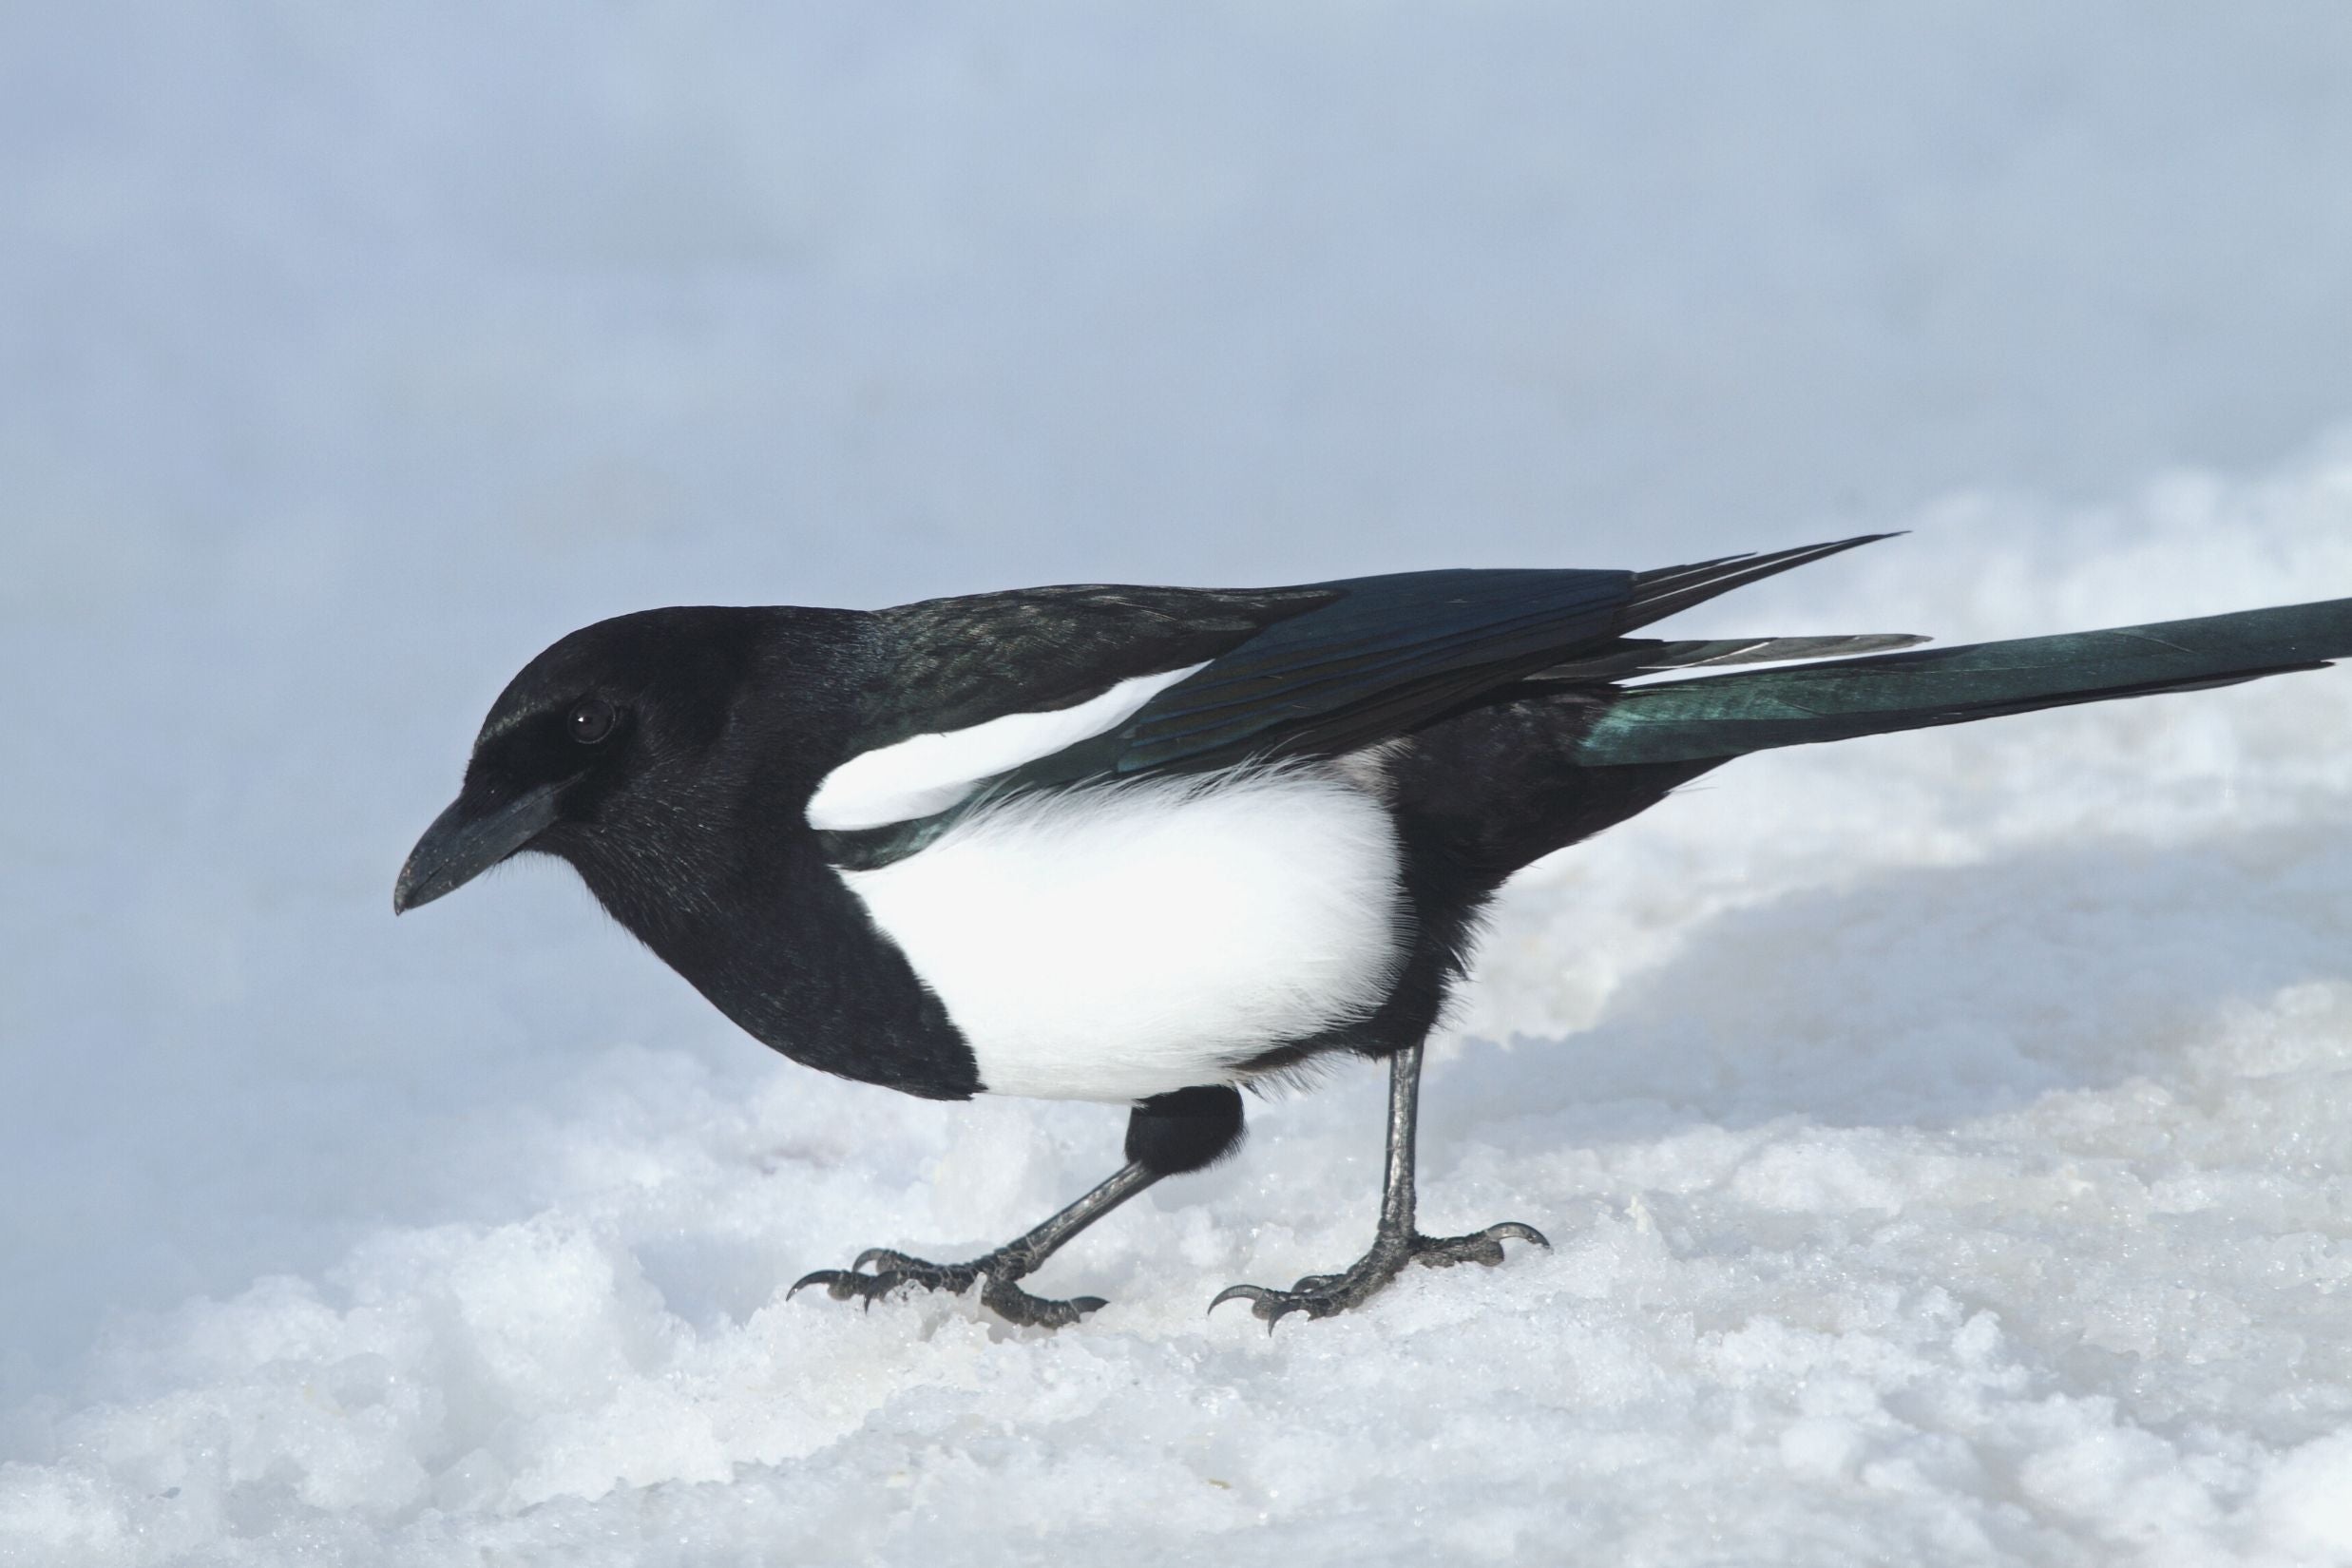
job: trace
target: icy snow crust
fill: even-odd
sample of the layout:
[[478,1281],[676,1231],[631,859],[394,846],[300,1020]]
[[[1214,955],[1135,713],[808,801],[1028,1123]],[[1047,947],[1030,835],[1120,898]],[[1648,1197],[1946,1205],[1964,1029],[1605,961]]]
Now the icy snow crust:
[[2352,593],[2352,449],[2321,434],[2352,411],[2352,114],[2343,7],[1678,10],[1527,3],[1458,10],[325,7],[95,5],[0,12],[0,665],[10,673],[0,830],[0,1563],[35,1565],[919,1562],[2324,1563],[2352,1559],[2352,672],[1748,760],[1514,888],[1426,1087],[1423,1208],[1431,1229],[1530,1220],[1558,1251],[1404,1281],[1361,1314],[1272,1334],[1211,1294],[1352,1259],[1374,1214],[1381,1083],[1362,1068],[1264,1107],[1237,1162],[1151,1194],[1078,1242],[1038,1283],[1113,1303],[1071,1332],[1012,1333],[960,1301],[781,1301],[790,1279],[883,1242],[953,1258],[1006,1238],[1110,1168],[1119,1119],[1089,1106],[924,1104],[801,1071],[745,1042],[545,865],[512,870],[396,926],[385,908],[400,855],[453,788],[468,730],[509,672],[563,629],[647,602],[880,602],[1027,581],[1287,581],[1417,565],[1657,563],[1906,523],[1919,531],[1692,617],[1693,632],[2021,635]]

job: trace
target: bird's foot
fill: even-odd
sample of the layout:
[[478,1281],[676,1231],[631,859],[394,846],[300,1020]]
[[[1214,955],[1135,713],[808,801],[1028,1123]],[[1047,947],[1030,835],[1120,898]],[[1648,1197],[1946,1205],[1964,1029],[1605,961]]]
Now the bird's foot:
[[874,1301],[896,1291],[917,1289],[962,1294],[985,1278],[981,1301],[999,1316],[1017,1326],[1057,1328],[1065,1326],[1106,1305],[1104,1299],[1091,1296],[1061,1300],[1036,1296],[1019,1288],[1018,1282],[1038,1265],[1013,1248],[1004,1248],[965,1264],[937,1264],[887,1249],[870,1249],[859,1255],[848,1270],[819,1270],[801,1278],[787,1291],[787,1298],[803,1288],[821,1285],[836,1300],[859,1299],[870,1309]]
[[1251,1301],[1252,1312],[1272,1328],[1284,1316],[1300,1310],[1317,1319],[1358,1307],[1391,1282],[1409,1262],[1438,1268],[1470,1261],[1492,1267],[1504,1261],[1503,1239],[1518,1239],[1549,1248],[1547,1237],[1534,1228],[1519,1222],[1502,1222],[1465,1235],[1433,1238],[1411,1232],[1382,1232],[1367,1253],[1343,1272],[1306,1276],[1286,1291],[1244,1283],[1224,1290],[1211,1302],[1210,1311],[1231,1299]]

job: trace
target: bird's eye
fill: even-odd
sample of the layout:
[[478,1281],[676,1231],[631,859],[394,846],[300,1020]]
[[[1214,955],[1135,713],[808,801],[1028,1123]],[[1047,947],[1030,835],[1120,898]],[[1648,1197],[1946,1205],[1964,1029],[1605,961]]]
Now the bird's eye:
[[569,733],[574,740],[584,745],[593,745],[603,741],[613,730],[617,716],[613,705],[603,698],[592,697],[583,699],[572,708],[568,719]]

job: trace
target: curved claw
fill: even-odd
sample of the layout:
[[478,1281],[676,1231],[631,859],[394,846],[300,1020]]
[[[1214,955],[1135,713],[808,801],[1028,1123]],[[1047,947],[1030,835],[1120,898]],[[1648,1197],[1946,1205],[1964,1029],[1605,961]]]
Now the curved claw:
[[1221,1291],[1209,1304],[1207,1313],[1213,1314],[1216,1308],[1230,1300],[1240,1299],[1260,1302],[1267,1300],[1274,1293],[1262,1287],[1250,1284],[1237,1284]]
[[1521,1222],[1500,1222],[1485,1229],[1481,1234],[1498,1240],[1507,1238],[1522,1240],[1549,1250],[1552,1245],[1544,1234],[1537,1229]]
[[788,1288],[786,1294],[787,1301],[802,1289],[817,1285],[827,1286],[829,1290],[846,1277],[848,1271],[836,1270],[818,1270],[804,1275]]
[[906,1274],[888,1271],[870,1274],[840,1270],[824,1270],[806,1275],[788,1290],[787,1300],[802,1287],[823,1284],[829,1296],[836,1300],[860,1299],[868,1311],[876,1300],[910,1282]]
[[1320,1307],[1303,1280],[1298,1289],[1287,1291],[1246,1284],[1229,1287],[1213,1299],[1208,1310],[1211,1313],[1228,1299],[1244,1299],[1251,1302],[1252,1313],[1267,1324],[1270,1335],[1282,1318],[1291,1312],[1305,1310],[1312,1316],[1328,1315],[1329,1309]]

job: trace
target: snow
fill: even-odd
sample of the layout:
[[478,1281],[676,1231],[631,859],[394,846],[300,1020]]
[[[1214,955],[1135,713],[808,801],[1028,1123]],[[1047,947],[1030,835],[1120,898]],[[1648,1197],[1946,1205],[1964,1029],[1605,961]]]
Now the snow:
[[1110,1168],[1119,1119],[1080,1105],[919,1103],[799,1071],[745,1042],[547,867],[510,871],[394,925],[389,884],[506,677],[561,630],[644,603],[778,599],[869,603],[1033,580],[1277,581],[1430,564],[1654,564],[1898,525],[1917,531],[1689,617],[1694,632],[2020,635],[2352,592],[2352,204],[2342,7],[1607,8],[744,7],[83,5],[0,12],[0,645],[18,738],[0,772],[0,1564],[893,1561],[2352,1562],[2351,671],[1747,760],[1515,888],[1425,1092],[1424,1223],[1534,1222],[1557,1250],[1406,1280],[1357,1316],[1264,1329],[1214,1291],[1338,1266],[1362,1250],[1375,1205],[1382,1085],[1368,1070],[1260,1107],[1241,1159],[1147,1195],[1079,1241],[1038,1283],[1113,1302],[1075,1331],[1014,1332],[953,1299],[851,1308],[781,1290],[877,1242],[955,1255],[1004,1240]]

